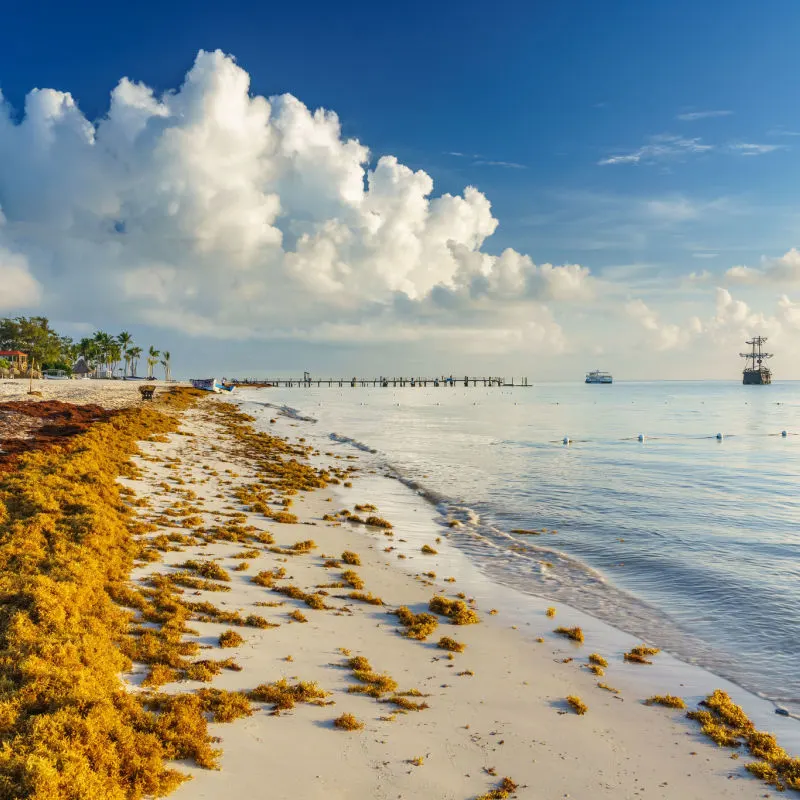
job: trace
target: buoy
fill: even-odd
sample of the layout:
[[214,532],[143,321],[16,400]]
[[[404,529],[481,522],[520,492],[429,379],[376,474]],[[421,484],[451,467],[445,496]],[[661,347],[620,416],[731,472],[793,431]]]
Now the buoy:
[[723,440],[723,434],[721,433],[717,433],[716,435],[716,439],[720,441]]
[[640,442],[644,442],[645,440],[645,435],[640,433],[638,436],[638,441]]
[[784,430],[781,432],[781,436],[783,437],[787,437],[787,432],[788,431]]

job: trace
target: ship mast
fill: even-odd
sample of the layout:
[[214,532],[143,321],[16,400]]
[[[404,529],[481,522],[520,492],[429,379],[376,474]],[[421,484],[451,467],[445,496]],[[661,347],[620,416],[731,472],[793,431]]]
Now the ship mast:
[[749,361],[745,368],[746,370],[761,371],[763,361],[772,357],[774,354],[762,352],[762,345],[767,342],[767,337],[756,336],[751,340],[747,340],[746,344],[751,345],[752,349],[750,353],[740,353],[739,355]]

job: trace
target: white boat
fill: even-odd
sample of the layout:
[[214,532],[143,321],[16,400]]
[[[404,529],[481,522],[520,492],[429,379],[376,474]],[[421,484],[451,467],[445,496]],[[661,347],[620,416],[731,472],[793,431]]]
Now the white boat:
[[43,379],[48,380],[69,380],[70,376],[63,370],[59,369],[50,369],[42,371],[42,375]]
[[594,370],[586,374],[585,383],[590,384],[612,384],[613,382],[612,374],[598,370]]
[[217,382],[216,378],[207,378],[205,379],[191,379],[190,383],[194,388],[217,393],[221,392],[221,385]]

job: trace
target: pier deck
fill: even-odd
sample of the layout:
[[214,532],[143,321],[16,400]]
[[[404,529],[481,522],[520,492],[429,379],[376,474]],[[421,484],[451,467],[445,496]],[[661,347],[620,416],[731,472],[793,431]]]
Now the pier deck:
[[347,387],[356,388],[379,387],[387,388],[404,387],[454,387],[458,386],[471,387],[504,387],[525,388],[529,387],[528,378],[482,377],[465,376],[461,377],[448,376],[434,377],[389,377],[367,378],[358,377],[344,378],[312,378],[307,372],[303,378],[261,378],[227,379],[227,382],[238,386],[263,387],[307,388],[318,387]]

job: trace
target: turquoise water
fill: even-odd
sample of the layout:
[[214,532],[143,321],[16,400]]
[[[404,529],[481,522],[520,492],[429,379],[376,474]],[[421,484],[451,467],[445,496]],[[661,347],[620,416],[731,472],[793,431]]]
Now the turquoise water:
[[[443,520],[460,519],[450,538],[495,579],[533,593],[562,600],[705,667],[793,710],[800,709],[800,383],[788,382],[760,388],[725,382],[659,382],[601,385],[543,384],[528,388],[282,389],[259,393],[259,400],[291,407],[317,419],[318,434],[336,434],[377,452],[367,458],[420,490],[438,504]],[[548,530],[537,536],[511,533],[515,529]]]

